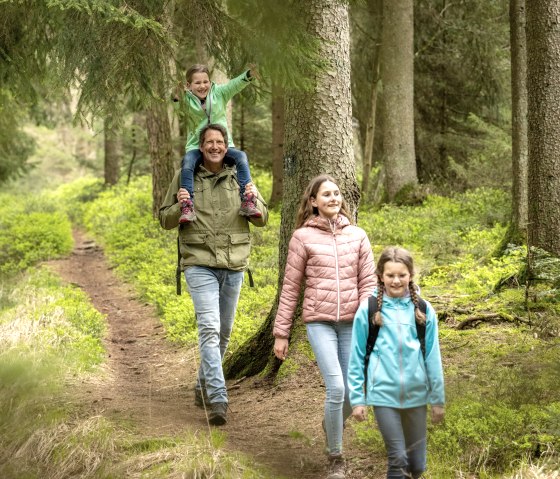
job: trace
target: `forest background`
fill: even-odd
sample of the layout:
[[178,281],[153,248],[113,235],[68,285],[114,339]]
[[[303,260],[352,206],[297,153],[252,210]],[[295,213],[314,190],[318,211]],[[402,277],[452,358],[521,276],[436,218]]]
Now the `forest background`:
[[[63,283],[42,261],[70,254],[73,228],[83,228],[102,246],[116,273],[157,309],[168,339],[186,348],[196,343],[195,315],[188,295],[175,296],[175,233],[162,231],[154,217],[184,148],[185,123],[171,102],[189,64],[210,63],[214,82],[222,83],[255,62],[262,78],[232,101],[231,118],[236,146],[247,151],[255,181],[272,208],[269,227],[254,231],[251,265],[257,288],[244,287],[225,368],[230,379],[256,375],[279,384],[315,363],[301,328],[295,328],[291,358],[281,366],[272,356],[271,326],[298,198],[309,178],[323,171],[334,174],[377,255],[388,244],[402,245],[414,252],[422,292],[438,310],[448,399],[446,424],[430,430],[430,477],[558,477],[560,438],[559,264],[560,242],[560,130],[557,112],[560,96],[560,42],[553,21],[560,9],[556,2],[413,0],[342,2],[330,0],[271,2],[254,0],[149,2],[65,1],[0,1],[0,98],[0,198],[0,356],[0,445],[4,477],[65,477],[63,463],[86,460],[71,454],[76,435],[54,435],[76,412],[62,405],[60,388],[70,377],[97,374],[104,361],[104,318],[77,289]],[[97,424],[86,440],[101,455],[83,468],[82,477],[118,477],[118,464],[146,451],[166,452],[169,442],[142,439],[142,447],[107,446],[106,438],[122,425]],[[383,450],[379,434],[370,420],[365,427],[354,426],[356,447],[374,451]],[[161,477],[162,469],[194,475],[200,464],[170,462],[147,466],[143,477]],[[245,464],[221,477],[247,477]],[[40,429],[43,437],[58,437],[48,447],[36,437]]]

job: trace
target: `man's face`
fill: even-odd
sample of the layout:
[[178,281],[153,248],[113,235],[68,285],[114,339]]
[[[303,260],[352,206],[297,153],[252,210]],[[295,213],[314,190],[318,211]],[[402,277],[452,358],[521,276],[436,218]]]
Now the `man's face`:
[[222,133],[219,131],[210,129],[206,131],[202,145],[200,147],[203,157],[203,162],[204,166],[208,171],[215,172],[221,170],[223,166],[223,162],[227,149]]

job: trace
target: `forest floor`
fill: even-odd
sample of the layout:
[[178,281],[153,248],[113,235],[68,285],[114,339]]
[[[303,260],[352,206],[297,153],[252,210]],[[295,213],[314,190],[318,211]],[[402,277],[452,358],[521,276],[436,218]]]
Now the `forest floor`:
[[[90,298],[95,308],[106,316],[108,330],[105,340],[107,358],[105,374],[84,380],[72,393],[86,415],[101,415],[111,420],[123,422],[139,436],[147,438],[181,436],[184,432],[209,431],[205,411],[194,405],[194,386],[198,361],[197,348],[186,348],[169,342],[153,307],[138,299],[132,288],[114,275],[101,250],[81,232],[75,231],[75,251],[67,258],[49,263],[65,281],[82,289]],[[219,428],[226,433],[226,449],[244,454],[269,471],[272,477],[285,478],[317,479],[326,477],[326,457],[324,453],[324,436],[321,425],[325,389],[317,369],[313,368],[297,374],[277,385],[260,382],[255,378],[227,382],[230,404],[227,424]],[[348,458],[347,479],[380,478],[385,476],[384,452],[365,452],[354,445],[352,427],[347,427],[345,435],[345,454]]]

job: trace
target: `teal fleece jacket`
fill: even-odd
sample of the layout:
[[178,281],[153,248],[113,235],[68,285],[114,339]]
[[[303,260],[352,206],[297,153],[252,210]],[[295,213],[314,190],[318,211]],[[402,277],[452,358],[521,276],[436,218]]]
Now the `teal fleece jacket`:
[[369,360],[368,373],[368,383],[364,391],[364,361],[369,328],[368,317],[368,300],[362,302],[354,318],[352,342],[348,373],[349,396],[352,407],[369,405],[399,408],[411,408],[428,404],[435,405],[444,405],[445,401],[443,371],[438,336],[438,324],[434,308],[427,302],[425,345],[427,357],[423,357],[416,329],[414,313],[414,305],[410,297],[395,298],[384,295],[381,313],[383,322]]

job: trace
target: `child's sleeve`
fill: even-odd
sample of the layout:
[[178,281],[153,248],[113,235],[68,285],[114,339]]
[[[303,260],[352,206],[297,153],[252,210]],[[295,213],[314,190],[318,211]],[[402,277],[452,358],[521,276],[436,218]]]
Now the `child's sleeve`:
[[228,82],[224,84],[216,85],[215,90],[215,94],[221,97],[221,100],[225,103],[229,102],[233,96],[240,92],[245,88],[252,82],[253,78],[247,75],[248,71],[244,71],[241,75],[232,79]]
[[366,406],[366,396],[364,388],[364,381],[365,377],[364,372],[366,348],[369,330],[368,307],[368,300],[364,300],[361,304],[356,313],[354,319],[347,378],[350,402],[352,407],[361,406]]
[[438,322],[436,314],[432,306],[428,302],[427,312],[425,342],[426,349],[425,362],[429,385],[429,396],[428,400],[429,404],[440,405],[445,405],[445,400],[444,381],[442,364],[438,334]]

